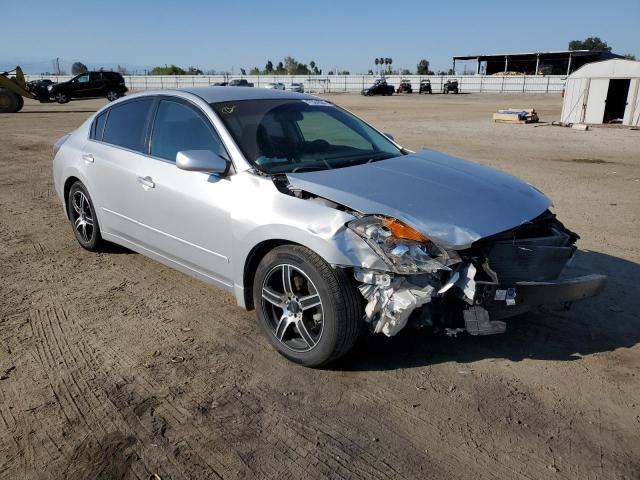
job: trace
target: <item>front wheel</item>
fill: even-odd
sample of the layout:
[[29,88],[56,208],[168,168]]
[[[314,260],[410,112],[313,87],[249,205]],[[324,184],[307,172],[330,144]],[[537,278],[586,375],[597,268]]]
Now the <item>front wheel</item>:
[[70,188],[67,200],[67,210],[69,219],[73,227],[74,234],[79,244],[84,248],[90,251],[94,251],[98,250],[102,241],[98,221],[92,201],[85,187],[80,181],[76,181]]
[[69,102],[70,98],[68,94],[64,92],[59,92],[54,95],[54,99],[57,103],[61,104],[65,104]]
[[259,322],[271,344],[285,357],[297,363],[310,367],[322,366],[340,357],[349,351],[357,340],[362,324],[361,304],[356,290],[344,270],[333,268],[320,257],[309,249],[296,245],[285,245],[274,249],[265,256],[258,267],[254,281],[253,296]]
[[121,95],[117,92],[113,90],[112,90],[108,92],[107,93],[106,98],[111,102],[117,100]]
[[16,113],[22,108],[21,105],[23,105],[22,97],[14,92],[6,88],[0,88],[0,113]]

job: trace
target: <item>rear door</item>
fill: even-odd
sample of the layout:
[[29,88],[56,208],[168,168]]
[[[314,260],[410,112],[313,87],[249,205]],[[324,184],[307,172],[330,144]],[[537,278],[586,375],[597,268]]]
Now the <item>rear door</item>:
[[106,236],[111,235],[135,242],[145,233],[136,218],[136,197],[142,187],[137,178],[143,162],[149,124],[155,101],[154,97],[144,97],[120,103],[106,110],[94,120],[90,134],[90,139],[86,144],[83,156],[91,182],[90,193],[98,213],[101,229]]
[[177,152],[189,150],[209,150],[225,158],[229,158],[217,133],[204,113],[188,101],[172,97],[161,97],[157,105],[150,137],[149,155],[137,164],[136,179],[141,182],[132,197],[133,206],[130,214],[142,225],[139,241],[148,248],[178,264],[207,277],[217,283],[231,287],[231,268],[229,261],[231,250],[230,212],[232,200],[232,184],[231,179],[209,174],[180,170],[175,164]]

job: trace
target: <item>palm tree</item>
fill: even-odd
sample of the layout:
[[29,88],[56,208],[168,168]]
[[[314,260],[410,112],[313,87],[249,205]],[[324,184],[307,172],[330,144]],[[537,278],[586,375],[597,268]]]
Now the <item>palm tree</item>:
[[389,73],[391,73],[392,69],[391,71],[391,66],[393,62],[392,58],[390,58],[388,59],[389,67]]
[[374,62],[376,66],[376,70],[378,70],[379,60],[378,58],[375,58]]

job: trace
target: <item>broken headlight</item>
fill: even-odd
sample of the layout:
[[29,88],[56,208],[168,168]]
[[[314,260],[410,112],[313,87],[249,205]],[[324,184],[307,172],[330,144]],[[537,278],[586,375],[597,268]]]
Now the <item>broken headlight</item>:
[[389,266],[394,273],[402,274],[431,273],[441,269],[448,269],[445,265],[447,256],[446,252],[436,245],[426,236],[409,226],[398,220],[393,218],[374,215],[370,215],[350,222],[347,226],[364,239],[381,257]]

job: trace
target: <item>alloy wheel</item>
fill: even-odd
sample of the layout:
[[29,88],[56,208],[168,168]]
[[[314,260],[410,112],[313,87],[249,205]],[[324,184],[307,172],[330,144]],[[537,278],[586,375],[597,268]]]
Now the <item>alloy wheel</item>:
[[290,349],[299,352],[309,351],[317,345],[323,333],[324,321],[324,315],[322,303],[318,290],[308,275],[298,267],[288,264],[281,264],[272,268],[266,276],[262,286],[262,309],[270,325],[273,334],[277,340]]
[[76,233],[83,242],[88,243],[92,240],[94,233],[94,218],[90,203],[84,192],[77,190],[72,197],[72,207],[71,218]]
[[109,91],[107,94],[107,99],[110,101],[114,101],[118,99],[119,97],[118,93],[114,91]]

